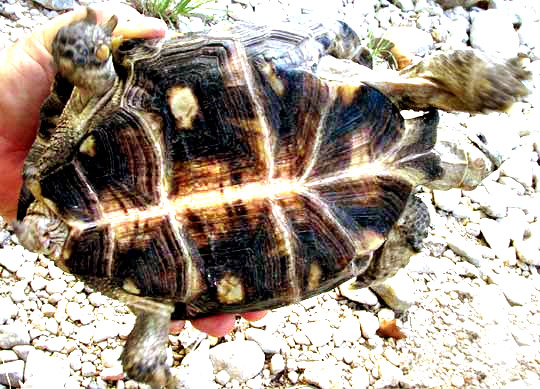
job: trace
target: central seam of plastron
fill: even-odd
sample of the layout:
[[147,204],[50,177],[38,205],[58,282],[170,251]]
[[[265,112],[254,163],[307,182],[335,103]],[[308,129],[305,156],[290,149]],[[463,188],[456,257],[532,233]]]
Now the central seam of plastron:
[[[113,269],[114,237],[116,229],[128,224],[137,224],[146,220],[162,217],[166,217],[181,248],[184,259],[185,283],[182,287],[182,294],[188,298],[199,289],[200,278],[199,271],[193,259],[185,227],[179,217],[178,210],[189,209],[195,211],[222,204],[232,204],[238,200],[248,201],[252,199],[267,199],[271,207],[271,215],[281,241],[285,243],[285,249],[290,259],[287,269],[292,295],[297,296],[301,294],[296,266],[297,265],[293,234],[284,210],[277,200],[285,194],[303,195],[313,202],[326,219],[333,222],[334,232],[340,234],[343,241],[349,241],[352,246],[356,246],[352,237],[338,221],[328,205],[320,196],[315,188],[319,185],[346,177],[360,177],[367,174],[372,174],[371,166],[367,169],[349,168],[342,172],[338,176],[324,179],[308,179],[317,163],[324,132],[324,125],[330,105],[326,105],[322,112],[316,131],[315,140],[301,177],[295,180],[285,179],[274,179],[275,172],[274,149],[275,140],[254,87],[255,83],[251,70],[246,66],[248,58],[241,58],[228,64],[233,79],[243,79],[255,106],[256,117],[252,120],[247,120],[242,123],[248,133],[261,140],[261,147],[257,150],[261,155],[268,173],[264,182],[253,182],[180,197],[175,200],[169,200],[167,193],[167,178],[164,171],[165,164],[164,151],[162,147],[163,139],[156,139],[159,134],[152,130],[149,124],[142,120],[143,131],[151,138],[156,148],[160,177],[159,182],[160,200],[158,205],[147,208],[136,208],[102,213],[99,224],[110,226],[110,255],[107,260],[107,271],[111,276]],[[337,94],[336,86],[329,82],[330,101],[334,101]],[[244,50],[237,50],[236,55],[245,56]]]

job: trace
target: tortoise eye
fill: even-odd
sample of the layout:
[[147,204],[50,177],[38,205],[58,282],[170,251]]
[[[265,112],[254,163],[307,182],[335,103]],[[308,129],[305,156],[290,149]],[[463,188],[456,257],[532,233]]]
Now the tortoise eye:
[[104,61],[108,58],[110,54],[110,50],[108,46],[104,44],[103,44],[97,49],[96,54],[96,58],[100,61]]

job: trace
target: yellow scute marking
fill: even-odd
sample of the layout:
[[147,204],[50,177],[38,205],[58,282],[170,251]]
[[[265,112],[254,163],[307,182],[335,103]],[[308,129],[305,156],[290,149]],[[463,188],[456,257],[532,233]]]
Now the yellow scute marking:
[[312,263],[309,268],[308,281],[307,289],[311,291],[316,289],[319,287],[321,278],[322,276],[322,270],[318,263]]
[[140,295],[141,293],[140,289],[136,286],[135,281],[129,278],[125,280],[122,286],[123,289],[127,292],[134,295]]
[[80,146],[79,149],[80,152],[87,155],[93,158],[96,154],[96,141],[94,136],[90,135],[83,142]]
[[217,296],[220,302],[224,304],[237,304],[243,301],[245,296],[243,283],[241,279],[234,275],[230,273],[226,273],[217,283]]
[[199,105],[196,97],[191,89],[191,88],[183,86],[177,86],[169,89],[167,94],[168,96],[168,103],[172,113],[176,120],[178,128],[182,128],[191,129],[195,118],[199,110]]
[[338,87],[338,93],[342,99],[344,104],[347,105],[353,104],[352,103],[356,95],[359,88],[361,88],[360,86],[356,85],[351,85],[345,84]]

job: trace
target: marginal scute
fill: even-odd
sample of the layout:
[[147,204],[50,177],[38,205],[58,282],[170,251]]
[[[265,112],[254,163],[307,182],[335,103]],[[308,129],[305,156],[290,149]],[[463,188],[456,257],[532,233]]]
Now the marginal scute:
[[192,88],[185,86],[174,86],[167,91],[168,99],[168,103],[172,113],[176,121],[178,129],[192,129],[194,121],[199,111],[199,106],[197,98],[193,92]]

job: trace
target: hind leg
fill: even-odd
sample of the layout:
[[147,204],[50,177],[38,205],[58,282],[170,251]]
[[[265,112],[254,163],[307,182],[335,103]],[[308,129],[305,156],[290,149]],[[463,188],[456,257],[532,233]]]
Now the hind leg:
[[474,113],[480,113],[488,111],[504,111],[510,108],[516,98],[528,95],[528,90],[522,82],[532,76],[519,63],[518,59],[502,60],[495,59],[473,50],[460,50],[447,54],[441,54],[430,57],[401,71],[398,76],[385,73],[380,75],[373,74],[364,78],[365,83],[378,89],[390,98],[401,109],[423,110],[433,107],[447,111],[460,111]]
[[472,112],[497,111],[503,111],[509,108],[516,97],[525,96],[528,92],[522,81],[529,78],[530,74],[519,64],[518,59],[502,60],[494,59],[472,50],[460,50],[452,53],[437,55],[405,69],[401,75],[407,78],[421,78],[429,81],[435,85],[435,91],[431,105],[437,106],[448,111],[455,110]]
[[383,246],[373,254],[373,258],[364,272],[357,276],[355,287],[367,287],[375,283],[381,282],[397,273],[397,271],[406,266],[409,261],[411,256],[420,251],[422,247],[422,241],[427,237],[430,221],[429,212],[426,205],[416,195],[411,195],[408,200],[404,210],[402,214],[391,230]]

